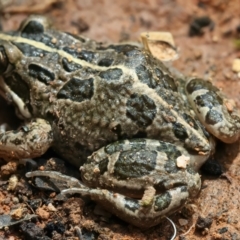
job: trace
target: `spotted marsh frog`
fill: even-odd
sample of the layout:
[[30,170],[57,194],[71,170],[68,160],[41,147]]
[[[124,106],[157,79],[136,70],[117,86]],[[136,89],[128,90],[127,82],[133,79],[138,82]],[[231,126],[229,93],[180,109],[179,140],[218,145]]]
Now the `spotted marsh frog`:
[[[227,143],[235,142],[239,138],[240,119],[232,102],[224,97],[219,90],[209,82],[198,78],[189,78],[183,88],[183,80],[175,78],[164,65],[147,51],[131,44],[118,44],[106,45],[78,36],[55,30],[46,18],[41,16],[31,16],[22,23],[19,30],[0,34],[0,93],[9,102],[15,105],[18,116],[26,121],[25,126],[16,131],[10,131],[0,134],[0,157],[8,160],[13,160],[38,157],[51,147],[62,157],[77,167],[80,167],[83,183],[79,183],[78,188],[66,189],[63,193],[75,192],[89,196],[126,221],[140,227],[150,227],[159,223],[163,217],[180,209],[189,198],[194,198],[199,192],[201,185],[200,175],[196,172],[214,151],[214,136]],[[62,178],[61,174],[43,172],[27,173],[31,176],[45,175]]]

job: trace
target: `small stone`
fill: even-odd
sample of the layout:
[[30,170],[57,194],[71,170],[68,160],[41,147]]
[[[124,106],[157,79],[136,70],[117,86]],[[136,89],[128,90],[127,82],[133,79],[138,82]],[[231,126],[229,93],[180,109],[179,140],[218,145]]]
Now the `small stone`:
[[16,187],[18,182],[18,178],[14,173],[9,179],[9,183],[7,189],[8,191],[11,190],[13,191]]
[[240,71],[240,59],[238,58],[237,58],[233,60],[232,68],[232,72],[233,71],[237,73],[239,73]]
[[185,169],[190,162],[190,157],[188,156],[182,155],[178,157],[176,161],[177,163],[177,167],[182,168],[184,168]]
[[56,196],[56,192],[52,192],[49,196],[50,198],[54,198]]
[[178,220],[180,225],[183,226],[187,225],[188,224],[188,220],[180,218],[179,220]]
[[12,218],[17,220],[23,218],[24,217],[26,213],[26,209],[25,208],[21,208],[21,207],[17,209],[12,211],[11,214],[10,214]]
[[13,197],[12,200],[14,204],[15,204],[19,203],[19,199],[17,197]]
[[231,77],[231,73],[229,72],[224,72],[224,76],[226,79],[230,79]]
[[200,59],[202,56],[202,52],[199,50],[194,50],[194,53],[195,59]]
[[216,35],[215,34],[212,38],[212,41],[216,43],[217,42],[219,41],[219,37]]
[[215,233],[211,236],[213,236],[213,238],[218,240],[223,239],[221,234],[217,233]]
[[228,99],[224,101],[224,105],[225,105],[229,113],[232,113],[236,106],[236,102],[235,104],[234,100],[230,99]]
[[39,169],[40,171],[44,171],[44,166],[40,166]]
[[56,212],[57,210],[53,205],[52,203],[49,203],[47,207],[49,211]]
[[208,235],[209,234],[209,230],[210,229],[206,228],[200,233],[203,235]]
[[49,219],[49,215],[50,215],[47,211],[42,208],[38,208],[36,211],[36,213],[41,219],[45,220]]
[[8,163],[2,166],[1,167],[0,171],[2,176],[6,176],[14,173],[17,171],[17,164],[18,166],[17,162],[11,161],[13,162],[8,162]]
[[212,218],[208,217],[203,217],[199,216],[197,220],[196,227],[196,228],[201,230],[206,229],[210,227],[213,221]]

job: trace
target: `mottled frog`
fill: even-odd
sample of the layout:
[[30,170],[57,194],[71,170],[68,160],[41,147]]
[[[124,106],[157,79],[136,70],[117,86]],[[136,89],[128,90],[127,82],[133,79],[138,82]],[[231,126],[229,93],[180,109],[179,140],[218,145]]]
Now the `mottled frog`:
[[[8,160],[14,160],[38,157],[51,147],[62,157],[80,169],[83,183],[78,182],[80,187],[62,191],[64,193],[75,192],[89,196],[126,221],[140,227],[150,227],[159,223],[162,218],[180,209],[189,198],[194,198],[200,190],[201,180],[197,171],[215,150],[214,137],[230,144],[238,139],[240,130],[240,119],[233,103],[208,81],[197,78],[180,79],[175,76],[157,59],[146,50],[134,44],[115,44],[107,45],[79,36],[55,30],[47,18],[40,16],[30,16],[21,25],[18,31],[0,33],[0,93],[9,102],[15,105],[17,115],[25,121],[25,126],[16,131],[9,131],[0,134],[0,157]],[[61,177],[61,174],[43,172],[27,173],[31,176],[45,175]]]

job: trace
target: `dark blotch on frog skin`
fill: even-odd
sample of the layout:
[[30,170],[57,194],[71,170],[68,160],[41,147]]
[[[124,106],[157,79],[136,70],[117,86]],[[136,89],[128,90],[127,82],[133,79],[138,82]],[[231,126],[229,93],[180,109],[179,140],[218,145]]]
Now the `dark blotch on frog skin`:
[[67,58],[63,58],[62,61],[62,65],[65,71],[69,72],[73,72],[78,70],[82,68],[83,67],[79,64],[73,62],[69,62]]
[[177,147],[172,144],[167,142],[165,142],[159,141],[159,146],[158,144],[157,149],[159,152],[163,152],[167,154],[173,152],[174,152],[178,149],[175,148]]
[[170,204],[172,200],[172,198],[170,194],[170,193],[167,192],[161,195],[156,196],[155,204],[153,205],[155,205],[154,209],[157,213],[157,211],[161,211],[167,208]]
[[182,155],[180,151],[172,144],[168,143],[160,142],[160,144],[157,148],[158,151],[166,154],[168,159],[165,164],[164,167],[165,170],[169,173],[175,173],[179,171],[179,170],[176,164],[176,159],[180,156]]
[[185,113],[183,113],[182,116],[187,123],[195,129],[198,130],[199,128],[198,124],[197,123],[194,119],[194,118],[189,115]]
[[135,199],[125,197],[125,208],[126,208],[132,211],[133,212],[134,212],[140,209],[139,201]]
[[222,104],[222,100],[214,93],[207,92],[207,93],[200,95],[196,97],[195,102],[198,106],[205,107],[209,107],[207,108],[212,109],[214,107],[219,106],[217,105]]
[[116,68],[112,68],[114,69],[109,69],[105,71],[100,72],[99,76],[105,80],[110,81],[115,80],[113,81],[118,80],[119,80],[123,73],[122,69]]
[[144,63],[142,64],[146,63],[145,59],[146,60],[145,56],[142,52],[141,50],[137,49],[133,49],[124,53],[127,57],[129,57],[130,62],[132,59],[136,59],[140,58],[142,63]]
[[114,60],[109,58],[104,58],[102,59],[98,62],[99,67],[100,66],[108,67],[111,66]]
[[100,47],[96,49],[100,50],[104,50],[113,49],[117,52],[119,53],[123,53],[125,55],[129,52],[135,49],[138,49],[138,47],[133,45],[127,44],[123,44],[119,45],[110,45],[106,47]]
[[178,138],[178,139],[183,141],[188,138],[188,135],[184,126],[180,123],[175,122],[177,123],[172,123],[173,127],[173,131],[176,138]]
[[124,140],[122,141],[117,141],[112,143],[108,145],[104,148],[105,152],[110,155],[111,154],[115,153],[116,152],[121,152],[124,148],[125,141]]
[[167,74],[165,74],[158,68],[156,68],[155,71],[156,75],[160,81],[158,84],[164,88],[168,90],[170,90],[176,92],[178,91],[177,87],[173,78]]
[[26,43],[21,43],[13,42],[15,43],[11,43],[13,44],[27,57],[42,57],[48,54],[50,52],[41,49],[39,48],[33,47],[33,46]]
[[95,54],[95,53],[91,51],[83,50],[80,52],[79,52],[77,57],[80,59],[81,59],[88,62],[92,62],[93,58],[94,60]]
[[55,74],[51,71],[39,65],[35,64],[30,64],[28,68],[29,68],[29,75],[33,77],[33,78],[37,78],[37,79],[45,84],[49,84],[49,82],[53,81],[55,78]]
[[71,99],[72,101],[81,102],[85,100],[90,100],[94,93],[94,80],[93,78],[85,79],[82,80],[78,78],[72,78],[61,88],[57,95],[57,98],[60,99]]
[[81,59],[88,62],[92,62],[95,56],[95,53],[91,51],[83,50],[80,52],[77,48],[73,48],[65,46],[62,50],[68,53],[74,57],[80,59]]
[[77,49],[69,47],[64,47],[62,50],[68,53],[74,57],[76,57],[77,58],[79,54],[79,51],[78,53]]
[[127,140],[122,140],[111,143],[104,148],[106,153],[110,155],[115,153],[118,152],[122,152],[130,149],[132,152],[132,150],[136,151],[137,150],[141,150],[145,148],[146,146],[146,140],[141,138],[137,138],[133,139]]
[[133,94],[129,100],[127,102],[127,110],[126,115],[131,119],[140,127],[144,127],[144,128],[152,124],[153,121],[156,115],[157,109],[156,111],[156,106],[153,100],[146,95]]
[[154,89],[157,85],[157,83],[153,77],[152,78],[152,73],[143,65],[138,65],[140,66],[136,67],[136,72],[138,77],[141,82],[148,85],[149,87]]
[[206,115],[205,120],[207,124],[213,125],[222,121],[223,119],[223,118],[222,114],[217,111],[213,109],[211,109],[211,111],[210,109]]
[[136,178],[145,176],[150,174],[150,172],[155,170],[156,164],[157,152],[144,149],[142,150],[132,150],[128,151],[124,151],[119,154],[119,157],[114,166],[114,176],[118,178],[119,179],[125,180],[131,178]]
[[11,141],[10,142],[14,145],[19,145],[23,143],[22,139],[19,139],[17,138]]
[[131,145],[131,150],[136,150],[134,151],[144,149],[146,148],[146,140],[144,139],[138,138],[136,139],[130,139],[129,142],[130,147]]
[[100,173],[101,175],[105,173],[104,172],[108,171],[107,165],[108,167],[109,159],[107,158],[105,158],[100,161],[98,166],[99,166]]
[[177,167],[176,163],[177,162],[171,159],[168,160],[170,161],[166,161],[168,162],[164,165],[164,169],[169,173],[177,173],[179,170]]

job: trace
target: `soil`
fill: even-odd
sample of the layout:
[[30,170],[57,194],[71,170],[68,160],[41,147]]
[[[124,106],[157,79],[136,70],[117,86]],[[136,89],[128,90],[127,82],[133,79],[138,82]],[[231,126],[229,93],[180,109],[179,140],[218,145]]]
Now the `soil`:
[[[0,23],[4,31],[16,29],[24,18],[30,14],[43,14],[51,18],[56,28],[76,34],[82,34],[98,41],[109,42],[132,41],[138,41],[141,32],[152,31],[167,31],[172,33],[180,57],[171,64],[187,76],[199,76],[210,80],[235,101],[236,105],[240,108],[240,73],[232,70],[235,59],[240,58],[240,0],[194,0],[190,1],[180,0],[134,0],[130,1],[124,0],[119,1],[105,0],[93,1],[75,0],[63,1],[50,0],[34,1],[17,1],[0,0]],[[26,168],[1,161],[0,182],[0,215],[11,213],[12,218],[19,220],[21,223],[0,229],[0,239],[16,240],[21,239],[120,239],[124,240],[147,239],[170,239],[173,232],[171,224],[166,220],[156,227],[146,230],[136,228],[107,213],[94,203],[88,200],[75,196],[64,201],[56,199],[56,193],[52,191],[41,191],[33,187],[25,177]],[[177,227],[177,239],[185,240],[240,239],[240,216],[239,212],[240,198],[240,165],[239,142],[229,145],[219,143],[217,147],[215,157],[222,167],[224,173],[220,176],[203,176],[202,190],[197,198],[191,201],[179,212],[170,217]],[[13,128],[17,127],[20,121],[15,117],[13,108],[0,99],[0,124],[7,123]],[[28,214],[37,215],[30,220],[20,221]],[[55,162],[52,158],[46,163],[45,168]],[[214,163],[213,168],[219,168],[218,164]],[[9,177],[14,173],[18,178]],[[83,236],[79,236],[82,230]],[[72,166],[63,166],[68,168]]]

